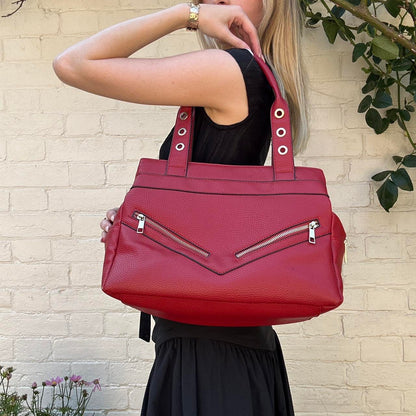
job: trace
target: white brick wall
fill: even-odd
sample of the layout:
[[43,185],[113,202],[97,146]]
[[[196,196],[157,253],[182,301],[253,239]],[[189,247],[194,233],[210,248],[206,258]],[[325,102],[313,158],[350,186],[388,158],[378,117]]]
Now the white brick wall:
[[[171,5],[172,0],[29,0],[18,14],[0,22],[0,363],[17,367],[16,381],[21,386],[57,375],[79,373],[88,379],[100,378],[105,388],[92,400],[91,407],[100,416],[138,415],[153,356],[153,346],[137,338],[138,314],[100,293],[100,278],[103,253],[98,224],[106,209],[118,205],[130,184],[140,157],[156,157],[159,145],[173,123],[176,109],[140,106],[94,96],[62,85],[51,69],[51,59],[61,51],[78,40],[113,23]],[[298,159],[298,164],[321,167],[326,173],[334,207],[341,217],[349,235],[348,265],[344,266],[345,302],[338,310],[311,321],[277,328],[285,354],[297,416],[343,416],[416,415],[416,222],[414,212],[414,193],[402,193],[396,207],[388,215],[379,206],[369,176],[392,165],[390,154],[404,154],[409,150],[400,130],[391,128],[382,136],[375,135],[366,126],[363,117],[356,112],[365,75],[359,70],[360,64],[352,64],[349,46],[341,41],[329,46],[321,30],[305,31],[304,45],[311,80],[312,134],[308,149]],[[196,47],[195,35],[182,31],[140,51],[141,57],[179,53]]]

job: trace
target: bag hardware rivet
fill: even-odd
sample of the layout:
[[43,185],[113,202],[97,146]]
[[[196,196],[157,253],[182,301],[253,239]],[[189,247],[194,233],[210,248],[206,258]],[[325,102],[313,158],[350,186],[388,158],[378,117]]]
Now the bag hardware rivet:
[[188,117],[188,113],[186,112],[181,112],[179,118],[182,120],[186,120]]
[[285,111],[281,108],[277,108],[274,113],[275,118],[280,119],[284,117]]
[[286,134],[286,129],[284,128],[279,128],[278,130],[277,128],[276,135],[279,137],[284,137]]
[[181,128],[180,130],[179,128],[178,135],[180,136],[184,136],[186,134],[187,130],[185,128]]
[[181,151],[184,150],[185,146],[183,143],[178,143],[175,147],[175,148],[177,151]]
[[281,145],[283,146],[279,146],[278,151],[279,154],[282,155],[286,155],[288,153],[288,149],[287,146]]

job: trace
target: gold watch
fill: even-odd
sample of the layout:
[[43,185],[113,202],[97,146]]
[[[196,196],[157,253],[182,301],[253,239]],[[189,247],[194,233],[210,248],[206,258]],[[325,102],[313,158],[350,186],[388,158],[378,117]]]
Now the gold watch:
[[190,2],[189,5],[190,8],[189,13],[189,17],[188,21],[187,30],[194,31],[198,30],[199,19],[199,15],[200,5],[192,2]]

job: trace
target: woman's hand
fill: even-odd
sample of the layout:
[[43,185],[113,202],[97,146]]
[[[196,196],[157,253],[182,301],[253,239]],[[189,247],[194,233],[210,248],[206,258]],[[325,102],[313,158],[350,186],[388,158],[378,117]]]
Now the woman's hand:
[[100,223],[100,227],[103,231],[102,230],[101,242],[105,243],[105,240],[108,232],[111,227],[112,227],[114,220],[119,208],[114,208],[107,211],[106,216]]
[[217,39],[221,42],[227,45],[238,48],[251,49],[253,53],[262,56],[259,38],[256,28],[240,6],[228,5],[224,5],[200,4],[199,23],[198,29],[209,36]]

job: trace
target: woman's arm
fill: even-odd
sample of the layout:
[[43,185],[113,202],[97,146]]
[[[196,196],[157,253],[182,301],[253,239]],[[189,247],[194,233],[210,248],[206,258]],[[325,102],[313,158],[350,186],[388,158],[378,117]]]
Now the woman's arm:
[[[178,29],[186,27],[189,15],[189,5],[180,4],[168,9],[146,16],[130,20],[111,27],[71,47],[56,58],[54,62],[54,70],[63,82],[89,92],[121,100],[145,104],[199,106],[205,107],[216,122],[227,124],[242,120],[247,114],[247,101],[243,77],[236,62],[229,54],[219,50],[209,50],[196,52],[160,59],[144,59],[128,58],[131,54],[152,42]],[[200,11],[200,20],[199,27],[203,32],[235,47],[246,47],[248,43],[255,52],[259,53],[257,31],[239,6],[209,5],[202,4]]]

